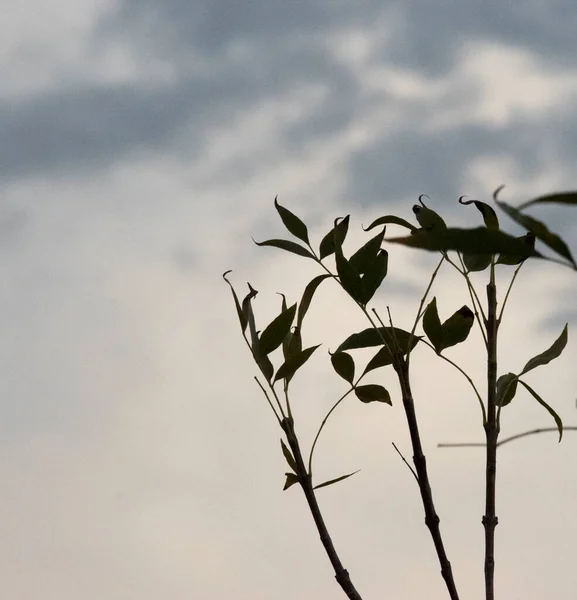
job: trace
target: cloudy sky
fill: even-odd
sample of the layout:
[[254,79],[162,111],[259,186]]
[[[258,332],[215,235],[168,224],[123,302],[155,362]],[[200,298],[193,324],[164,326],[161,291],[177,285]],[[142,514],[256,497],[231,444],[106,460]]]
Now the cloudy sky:
[[[2,265],[0,372],[0,582],[6,599],[328,600],[341,597],[298,488],[282,493],[285,467],[275,421],[253,378],[255,371],[240,333],[228,287],[220,277],[226,269],[242,295],[248,279],[259,291],[256,320],[263,326],[278,312],[281,290],[294,303],[317,270],[308,261],[268,248],[256,248],[251,240],[285,236],[272,204],[275,195],[309,224],[312,239],[319,241],[336,217],[352,213],[350,250],[365,239],[360,226],[385,213],[412,218],[411,207],[423,192],[450,223],[477,225],[476,210],[455,203],[460,194],[488,201],[497,185],[507,184],[501,198],[515,205],[546,192],[577,188],[574,159],[577,152],[577,10],[568,0],[515,3],[460,1],[259,2],[118,0],[24,0],[3,5],[0,65],[0,258]],[[320,481],[361,468],[355,478],[318,492],[336,547],[363,598],[446,598],[413,478],[390,444],[393,440],[410,459],[410,447],[394,373],[384,370],[372,379],[390,388],[394,407],[345,402],[322,436],[314,469]],[[575,595],[577,434],[568,432],[562,445],[549,433],[504,446],[500,455],[496,579],[499,596],[510,600],[571,599]],[[412,358],[415,397],[446,544],[462,598],[483,598],[482,449],[437,449],[439,441],[482,441],[479,408],[462,378],[423,347]],[[577,326],[575,273],[550,263],[533,263],[522,269],[503,326],[500,372],[517,371],[558,336],[565,322]],[[346,389],[330,368],[327,351],[366,323],[336,287],[325,286],[309,314],[304,344],[324,343],[294,383],[293,410],[307,449],[325,412]],[[374,305],[382,311],[389,305],[397,325],[408,329],[437,257],[391,247],[390,274]],[[563,357],[526,377],[570,424],[577,425],[575,343],[571,337]],[[553,424],[548,414],[523,392],[504,413],[503,436]],[[446,269],[434,291],[444,319],[467,301],[462,282]],[[576,212],[561,208],[536,211],[577,250]],[[482,355],[477,333],[468,344],[447,352],[483,384]]]

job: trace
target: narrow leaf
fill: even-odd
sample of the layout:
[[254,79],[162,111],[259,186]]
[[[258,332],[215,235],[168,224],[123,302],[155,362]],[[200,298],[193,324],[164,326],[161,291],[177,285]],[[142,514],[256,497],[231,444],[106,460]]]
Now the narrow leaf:
[[[381,367],[393,364],[394,360],[393,354],[387,346],[383,346],[373,357],[366,366],[363,375],[364,375],[371,371]],[[413,349],[421,338],[418,336],[413,336],[411,342],[410,350]],[[402,356],[408,353],[409,349],[407,345],[402,345],[402,351],[398,354]],[[402,341],[408,343],[408,338]]]
[[365,306],[370,301],[382,283],[387,274],[388,266],[388,252],[385,250],[380,250],[376,258],[369,266],[361,279],[362,285],[362,302]]
[[308,244],[309,243],[307,227],[303,221],[289,210],[279,204],[277,198],[279,197],[275,197],[274,204],[287,230],[296,237]]
[[289,332],[283,341],[283,354],[285,361],[301,352],[302,350],[302,340],[299,327],[295,327],[293,331],[289,331]]
[[314,259],[313,254],[308,250],[297,243],[288,240],[276,239],[267,240],[262,242],[258,242],[253,239],[256,245],[261,246],[269,246],[279,248],[292,253],[298,255],[305,257]]
[[553,203],[571,205],[577,205],[577,192],[562,192],[538,197],[523,204],[518,207],[519,210],[524,209],[535,204],[548,204]]
[[441,351],[443,347],[443,337],[442,328],[438,313],[436,301],[436,297],[434,297],[428,305],[423,315],[423,328],[427,336],[437,352]]
[[286,310],[281,312],[263,331],[259,339],[258,357],[268,355],[281,345],[283,340],[290,330],[296,311],[296,304],[294,304]]
[[312,354],[320,345],[320,344],[305,349],[286,360],[276,373],[274,381],[278,381],[280,379],[286,379],[287,382],[291,380],[296,371],[309,359]]
[[268,356],[265,355],[257,359],[257,364],[265,378],[270,382],[274,373],[274,368]]
[[496,399],[496,406],[505,406],[509,404],[515,396],[517,388],[518,376],[513,373],[506,373],[498,378],[497,382]]
[[[383,338],[391,349],[398,349],[401,353],[406,354],[409,350],[409,340],[411,336],[410,332],[397,328],[387,327],[381,327],[377,328],[369,328],[362,331],[351,335],[337,348],[337,352],[347,350],[377,346],[383,345]],[[413,348],[420,338],[419,336],[413,336]]]
[[561,441],[563,433],[563,423],[560,417],[553,408],[540,397],[528,384],[521,380],[519,381],[533,396],[537,401],[540,404],[549,412],[554,419],[558,429],[559,433],[559,442]]
[[503,202],[496,201],[498,206],[505,212],[515,221],[529,231],[534,234],[536,238],[540,240],[562,257],[570,261],[573,267],[577,269],[577,264],[573,258],[567,244],[556,234],[552,232],[540,221],[528,215],[524,214],[515,208]]
[[234,300],[237,313],[243,334],[245,332],[248,322],[246,317],[241,307],[238,297],[234,288],[226,276],[233,271],[228,270],[222,276],[225,281],[230,287]]
[[365,273],[377,257],[384,238],[386,228],[383,228],[382,232],[371,239],[352,255],[349,260],[352,267],[361,275]]
[[297,467],[296,462],[291,452],[282,439],[280,441],[283,454],[290,468],[296,473],[297,471]]
[[345,291],[355,300],[363,304],[364,290],[361,278],[355,270],[343,256],[341,248],[337,247],[335,250],[335,256],[337,272],[341,283]]
[[293,473],[285,473],[286,478],[283,490],[284,491],[288,489],[293,485],[300,482],[298,476]]
[[464,196],[459,199],[459,204],[467,205],[474,204],[481,213],[482,214],[485,225],[488,229],[499,230],[499,223],[498,218],[493,208],[489,205],[485,203],[475,200],[464,200]]
[[335,220],[334,228],[328,233],[325,236],[320,243],[319,252],[321,260],[335,252],[335,246],[342,247],[348,231],[349,221],[350,217],[348,214],[345,218]]
[[361,470],[360,469],[356,471],[340,477],[327,481],[313,487],[315,488],[312,489],[319,489],[323,487],[326,487],[333,484],[348,478],[357,473]]
[[568,329],[567,331],[568,324],[566,324],[560,335],[555,341],[550,348],[529,360],[519,375],[522,375],[539,366],[545,365],[561,355],[568,342]]
[[364,403],[377,402],[388,403],[386,404],[392,405],[392,403],[389,392],[382,386],[375,384],[367,384],[369,385],[357,386],[355,389],[355,393],[358,399]]
[[528,249],[524,242],[500,230],[490,230],[485,227],[470,229],[448,228],[444,230],[427,231],[419,230],[411,236],[392,238],[388,238],[387,241],[430,251],[443,251],[456,250],[464,253],[491,254],[501,253],[521,256],[527,254],[532,257],[544,257],[533,249]]
[[336,352],[330,356],[332,365],[336,373],[352,385],[354,380],[355,366],[353,358],[345,352]]
[[321,282],[332,276],[328,274],[324,274],[316,277],[309,282],[304,290],[302,298],[298,308],[297,317],[297,327],[301,328],[304,317],[310,306],[313,296]]
[[442,348],[445,349],[460,343],[466,340],[474,323],[474,314],[465,304],[442,324]]
[[408,229],[412,232],[418,229],[413,224],[402,218],[391,215],[387,216],[384,216],[377,219],[371,223],[368,228],[364,229],[364,231],[368,231],[376,227],[383,225],[390,224],[394,224],[402,226]]

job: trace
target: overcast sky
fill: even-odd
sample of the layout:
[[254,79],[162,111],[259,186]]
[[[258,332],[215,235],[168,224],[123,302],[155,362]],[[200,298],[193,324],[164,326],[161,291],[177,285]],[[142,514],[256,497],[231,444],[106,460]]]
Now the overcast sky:
[[[460,194],[489,202],[494,188],[506,183],[502,198],[515,205],[543,193],[576,188],[575,159],[577,152],[577,8],[568,0],[509,3],[486,1],[231,2],[200,0],[25,0],[3,4],[0,26],[0,245],[1,277],[0,346],[0,586],[6,599],[115,600],[326,600],[342,597],[298,487],[282,492],[285,468],[276,422],[254,381],[255,370],[241,336],[224,271],[244,296],[247,279],[260,293],[254,307],[261,327],[279,312],[281,291],[294,303],[317,270],[305,260],[250,241],[286,236],[273,206],[274,196],[309,223],[312,240],[320,241],[336,217],[351,213],[351,252],[366,238],[360,226],[385,213],[412,219],[411,207],[421,193],[452,224],[480,224],[475,208],[457,205]],[[345,402],[321,437],[314,470],[319,482],[361,468],[355,477],[318,493],[337,549],[363,598],[443,600],[447,598],[413,478],[390,444],[392,440],[410,460],[411,450],[394,373],[384,369],[371,379],[389,388],[394,406]],[[570,432],[559,446],[553,432],[503,446],[498,472],[496,583],[500,598],[511,600],[574,599],[577,586],[576,556],[577,434]],[[481,449],[438,450],[439,441],[483,441],[479,408],[464,379],[423,346],[412,356],[415,398],[447,549],[463,599],[483,599],[483,454]],[[521,270],[503,325],[500,373],[520,370],[528,359],[548,347],[569,321],[569,345],[560,359],[526,377],[570,425],[577,425],[574,328],[577,324],[575,273],[551,263],[531,263]],[[331,370],[327,351],[367,324],[335,286],[325,285],[307,317],[305,345],[324,343],[293,383],[293,411],[306,449],[321,419],[346,386]],[[437,257],[391,246],[390,274],[374,305],[384,313],[389,305],[397,325],[408,329]],[[502,435],[554,425],[549,415],[523,391],[503,413]],[[443,320],[468,300],[462,282],[446,269],[434,290]],[[534,210],[577,251],[575,209]],[[477,332],[467,344],[446,352],[483,384],[483,358]],[[512,233],[521,231],[502,215],[501,224]]]

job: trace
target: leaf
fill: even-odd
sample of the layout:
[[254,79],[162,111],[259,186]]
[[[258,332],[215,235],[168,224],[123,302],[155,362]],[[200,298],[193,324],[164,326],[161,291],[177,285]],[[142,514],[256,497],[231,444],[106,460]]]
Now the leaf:
[[[526,250],[524,255],[520,255],[500,254],[496,264],[517,265],[525,261],[529,256],[529,252]],[[522,236],[515,238],[516,239],[523,241],[530,250],[534,250],[535,246],[535,235],[530,232]]]
[[563,433],[563,423],[561,419],[554,409],[539,396],[528,384],[521,380],[519,381],[533,396],[551,415],[554,419],[558,429],[559,433],[559,442],[561,441]]
[[355,366],[353,358],[345,352],[337,352],[332,354],[330,358],[332,365],[336,373],[352,385],[354,380]]
[[319,251],[321,260],[335,252],[335,241],[337,246],[341,247],[346,237],[348,230],[350,216],[348,215],[340,220],[336,219],[333,229],[325,235],[320,244]]
[[281,379],[286,379],[288,383],[299,368],[309,359],[312,354],[320,345],[320,344],[305,349],[293,356],[287,359],[279,368],[275,376],[275,382]]
[[332,276],[328,274],[324,274],[316,277],[309,282],[304,290],[302,298],[298,308],[297,317],[297,327],[301,328],[304,317],[310,306],[313,296],[321,282]]
[[423,315],[423,328],[427,336],[437,352],[438,353],[442,350],[443,346],[442,347],[443,336],[441,323],[438,314],[436,300],[435,296],[428,305]]
[[286,310],[281,312],[265,329],[262,333],[259,339],[259,345],[257,357],[268,355],[281,345],[283,340],[290,330],[296,311],[296,304],[294,304]]
[[[397,344],[399,349],[402,354],[406,354],[409,350],[409,340],[411,336],[410,332],[397,328],[391,327],[380,327],[378,328],[369,328],[362,331],[351,335],[337,348],[336,352],[347,350],[384,345],[383,338],[391,349],[397,349]],[[417,342],[413,342],[413,348],[421,337],[417,336],[413,336],[413,340],[417,339]]]
[[496,388],[496,406],[505,406],[509,404],[515,396],[517,388],[518,376],[513,373],[506,373],[498,378]]
[[286,477],[285,484],[283,488],[283,492],[284,491],[288,489],[293,485],[297,483],[299,483],[299,479],[297,475],[293,473],[285,473]]
[[479,254],[463,253],[463,261],[466,267],[469,272],[479,272],[485,270],[491,263],[493,255],[489,254]]
[[494,254],[499,253],[544,258],[541,254],[533,249],[528,249],[526,244],[521,240],[499,230],[490,230],[485,227],[470,229],[449,228],[445,230],[428,232],[424,230],[419,230],[411,236],[392,238],[388,238],[387,241],[430,251],[443,251],[456,250],[464,253],[487,254]]
[[466,340],[474,323],[474,314],[465,304],[441,325],[442,333],[442,350],[460,343]]
[[371,239],[352,255],[348,261],[358,274],[363,275],[375,260],[376,259],[382,244],[384,237],[386,228],[383,228],[382,232]]
[[392,403],[389,392],[382,386],[375,384],[367,384],[369,385],[357,386],[355,389],[355,393],[358,399],[364,403],[377,402],[383,402],[392,405]]
[[419,223],[424,230],[431,231],[443,230],[447,228],[446,224],[442,218],[434,211],[424,206],[414,205],[412,209]]
[[372,222],[367,229],[364,229],[364,231],[368,231],[376,227],[387,224],[394,224],[402,226],[409,229],[412,232],[418,229],[415,226],[406,220],[402,218],[391,215],[381,217]]
[[361,278],[359,275],[350,264],[343,256],[341,248],[337,247],[335,250],[336,267],[340,282],[346,292],[355,300],[360,303],[363,303],[364,294],[364,290]]
[[[387,346],[383,346],[373,357],[366,366],[363,375],[364,375],[371,371],[381,367],[393,364],[394,360],[393,355]],[[410,351],[413,349],[421,338],[418,336],[412,336]],[[405,355],[409,350],[407,346],[404,346],[401,355]],[[408,344],[408,337],[407,342]]]
[[572,205],[577,205],[577,192],[561,192],[538,197],[534,199],[524,203],[518,207],[518,210],[524,209],[535,204],[547,204],[552,203]]
[[568,342],[568,329],[567,331],[568,324],[566,324],[560,335],[551,346],[545,351],[529,360],[519,375],[522,375],[539,366],[545,365],[561,355]]
[[298,469],[297,468],[296,462],[291,452],[282,439],[280,441],[283,454],[290,468],[296,473]]
[[287,230],[296,237],[308,244],[309,243],[307,227],[303,221],[289,210],[279,204],[277,198],[279,197],[275,197],[274,204]]
[[234,288],[230,282],[226,277],[233,270],[227,270],[222,276],[225,281],[229,286],[231,290],[235,304],[236,309],[239,320],[243,334],[245,332],[248,322],[246,317],[241,307],[238,297]]
[[315,488],[312,489],[319,489],[323,487],[326,487],[333,484],[348,478],[357,473],[361,470],[360,469],[356,471],[340,477],[327,481],[313,487]]
[[268,356],[264,355],[256,360],[257,364],[265,378],[270,382],[274,373],[274,368]]
[[544,243],[558,254],[569,261],[576,270],[577,264],[573,258],[567,244],[556,234],[552,232],[540,221],[528,215],[524,214],[515,208],[503,202],[496,201],[497,205],[515,221],[533,234]]
[[295,326],[294,331],[290,331],[285,337],[283,341],[283,354],[285,361],[301,352],[302,350],[302,339],[299,328]]
[[252,308],[251,303],[254,298],[259,293],[247,282],[249,288],[249,292],[243,300],[242,305],[242,313],[245,318],[247,323],[250,323],[251,316],[252,314],[253,323],[254,325],[254,316],[252,312]]
[[499,229],[499,223],[498,218],[493,208],[489,205],[485,203],[475,200],[464,200],[462,196],[459,200],[459,204],[466,205],[474,204],[481,213],[482,214],[485,225],[488,229],[497,230]]
[[366,271],[361,280],[362,284],[362,304],[365,305],[370,301],[382,283],[387,274],[388,266],[388,252],[385,250],[380,250],[377,256]]
[[257,242],[257,241],[253,239],[254,243],[259,246],[269,246],[279,248],[298,255],[305,257],[314,259],[314,255],[308,250],[297,243],[288,240],[276,239],[272,239],[261,242]]

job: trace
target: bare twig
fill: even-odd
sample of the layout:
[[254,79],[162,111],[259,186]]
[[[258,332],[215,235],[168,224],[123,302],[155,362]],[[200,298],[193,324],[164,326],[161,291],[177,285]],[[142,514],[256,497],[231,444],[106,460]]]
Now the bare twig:
[[394,448],[401,458],[413,475],[418,484],[418,477],[414,469],[413,468],[408,462],[398,448],[394,442],[392,442],[392,444]]

